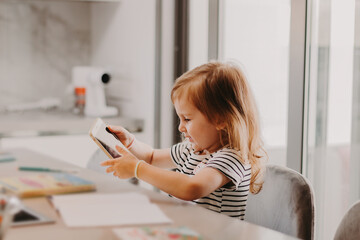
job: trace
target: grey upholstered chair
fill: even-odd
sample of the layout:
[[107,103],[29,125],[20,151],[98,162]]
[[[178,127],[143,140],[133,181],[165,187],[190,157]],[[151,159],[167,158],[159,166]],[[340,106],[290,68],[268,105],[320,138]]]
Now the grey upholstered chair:
[[249,194],[245,216],[245,220],[298,238],[305,239],[314,239],[314,197],[313,190],[309,182],[304,176],[297,172],[286,167],[274,165],[267,165],[266,169],[266,173],[262,190],[257,195]]
[[339,225],[335,234],[334,240],[347,240],[360,239],[360,200],[359,200],[353,204],[346,213],[342,219]]

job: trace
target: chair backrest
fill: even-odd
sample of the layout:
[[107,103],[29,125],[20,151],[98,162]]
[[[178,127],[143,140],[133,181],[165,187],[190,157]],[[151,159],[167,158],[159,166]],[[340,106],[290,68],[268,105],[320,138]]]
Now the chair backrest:
[[297,172],[286,167],[274,165],[267,165],[266,170],[263,187],[261,191],[256,195],[250,194],[248,198],[245,216],[245,220],[298,238],[305,239],[314,239],[314,197],[313,190],[310,183],[304,176]]
[[359,200],[353,204],[346,213],[342,219],[339,225],[335,234],[334,240],[345,240],[360,239],[360,200]]

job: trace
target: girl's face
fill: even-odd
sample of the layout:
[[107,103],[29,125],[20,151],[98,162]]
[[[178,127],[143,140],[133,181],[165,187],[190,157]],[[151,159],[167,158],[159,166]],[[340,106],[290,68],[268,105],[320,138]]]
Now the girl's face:
[[177,114],[180,120],[180,123],[178,128],[180,132],[184,134],[185,138],[187,138],[193,145],[194,150],[197,151],[207,150],[211,153],[219,149],[220,145],[220,137],[219,132],[216,128],[216,126],[211,123],[193,104],[184,97],[174,100],[174,106]]

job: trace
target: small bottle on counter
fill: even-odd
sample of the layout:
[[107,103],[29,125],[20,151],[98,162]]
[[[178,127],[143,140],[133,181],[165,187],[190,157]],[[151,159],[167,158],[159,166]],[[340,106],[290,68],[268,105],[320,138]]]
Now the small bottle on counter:
[[84,113],[85,105],[86,104],[85,100],[86,88],[84,87],[76,87],[75,90],[75,104],[74,113],[81,115],[85,114]]

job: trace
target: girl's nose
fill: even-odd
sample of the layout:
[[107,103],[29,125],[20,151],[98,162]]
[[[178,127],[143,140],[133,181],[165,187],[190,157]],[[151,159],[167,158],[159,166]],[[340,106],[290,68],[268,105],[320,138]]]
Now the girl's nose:
[[186,131],[186,129],[183,124],[181,120],[178,127],[178,130],[182,133]]

